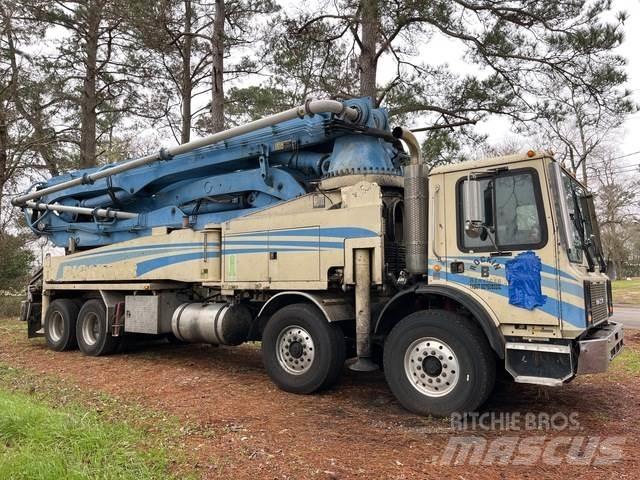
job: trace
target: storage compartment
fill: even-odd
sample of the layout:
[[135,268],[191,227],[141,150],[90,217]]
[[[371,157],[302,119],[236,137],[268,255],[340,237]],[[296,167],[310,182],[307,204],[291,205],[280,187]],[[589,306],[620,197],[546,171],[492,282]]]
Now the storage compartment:
[[124,326],[125,332],[151,334],[162,334],[171,332],[171,322],[172,316],[177,307],[182,303],[174,293],[163,293],[156,295],[130,295],[125,297],[125,315]]

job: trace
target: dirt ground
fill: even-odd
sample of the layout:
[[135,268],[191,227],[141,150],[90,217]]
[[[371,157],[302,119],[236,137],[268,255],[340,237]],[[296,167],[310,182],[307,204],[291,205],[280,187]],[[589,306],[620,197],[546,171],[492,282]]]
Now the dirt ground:
[[[396,402],[387,387],[382,373],[355,374],[345,369],[341,383],[330,391],[310,396],[298,396],[279,391],[270,381],[263,370],[260,350],[252,345],[230,348],[195,345],[175,346],[160,342],[142,344],[116,355],[97,358],[86,357],[78,352],[56,353],[47,350],[42,339],[33,340],[14,333],[0,335],[0,363],[60,377],[88,390],[95,390],[175,415],[189,427],[185,434],[185,446],[195,472],[203,478],[248,479],[304,479],[308,478],[479,479],[525,478],[546,479],[639,478],[640,458],[636,453],[640,438],[640,378],[619,368],[610,374],[583,377],[560,389],[516,385],[503,386],[493,396],[483,410],[497,414],[527,413],[574,414],[580,426],[579,431],[455,431],[450,420],[422,418],[406,412]],[[442,460],[446,445],[452,436],[476,436],[490,441],[502,438],[522,439],[534,435],[546,435],[546,441],[562,436],[600,437],[619,436],[624,438],[623,459],[612,465],[580,465],[580,458],[565,456],[556,466],[552,460],[538,461],[535,466],[489,465],[478,464],[452,465]],[[640,333],[628,331],[627,347],[640,351]]]

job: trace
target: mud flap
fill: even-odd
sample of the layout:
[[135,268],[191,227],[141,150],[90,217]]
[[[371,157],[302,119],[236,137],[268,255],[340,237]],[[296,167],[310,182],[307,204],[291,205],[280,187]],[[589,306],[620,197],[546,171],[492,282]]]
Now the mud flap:
[[40,337],[44,335],[44,333],[37,333],[42,329],[41,308],[41,303],[37,303],[28,301],[23,301],[22,308],[23,314],[27,322],[28,330],[28,338]]

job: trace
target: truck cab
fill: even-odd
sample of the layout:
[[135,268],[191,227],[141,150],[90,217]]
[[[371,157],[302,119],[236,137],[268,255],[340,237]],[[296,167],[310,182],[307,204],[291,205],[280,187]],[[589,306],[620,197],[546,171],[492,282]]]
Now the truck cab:
[[[407,300],[415,304],[415,310],[426,304],[475,318],[480,325],[493,350],[504,362],[504,366],[517,382],[556,386],[570,381],[578,374],[603,372],[623,346],[622,327],[608,320],[613,312],[610,281],[607,277],[592,196],[582,184],[548,155],[530,151],[525,154],[460,163],[436,168],[429,173],[429,228],[427,276],[422,284],[401,292],[396,300],[405,304],[403,314],[408,314]],[[394,311],[393,300],[386,310]],[[383,314],[383,324],[390,317]]]

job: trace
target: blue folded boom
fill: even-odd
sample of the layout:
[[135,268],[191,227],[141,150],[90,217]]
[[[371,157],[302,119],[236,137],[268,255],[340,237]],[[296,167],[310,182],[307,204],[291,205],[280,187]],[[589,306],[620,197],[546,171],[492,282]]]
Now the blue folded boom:
[[[100,246],[151,234],[152,227],[164,226],[177,228],[186,224],[198,230],[209,224],[222,222],[313,191],[322,178],[361,173],[383,173],[389,175],[400,175],[400,161],[404,154],[391,135],[386,110],[372,108],[370,98],[343,101],[345,106],[354,107],[361,113],[357,121],[349,121],[334,114],[317,114],[287,121],[172,157],[108,176],[91,183],[74,186],[43,196],[38,202],[94,209],[111,209],[139,214],[134,218],[107,218],[86,213],[42,211],[25,208],[28,223],[36,234],[48,236],[56,246],[66,246],[73,242],[79,249]],[[39,190],[113,166],[68,172],[36,186]]]

